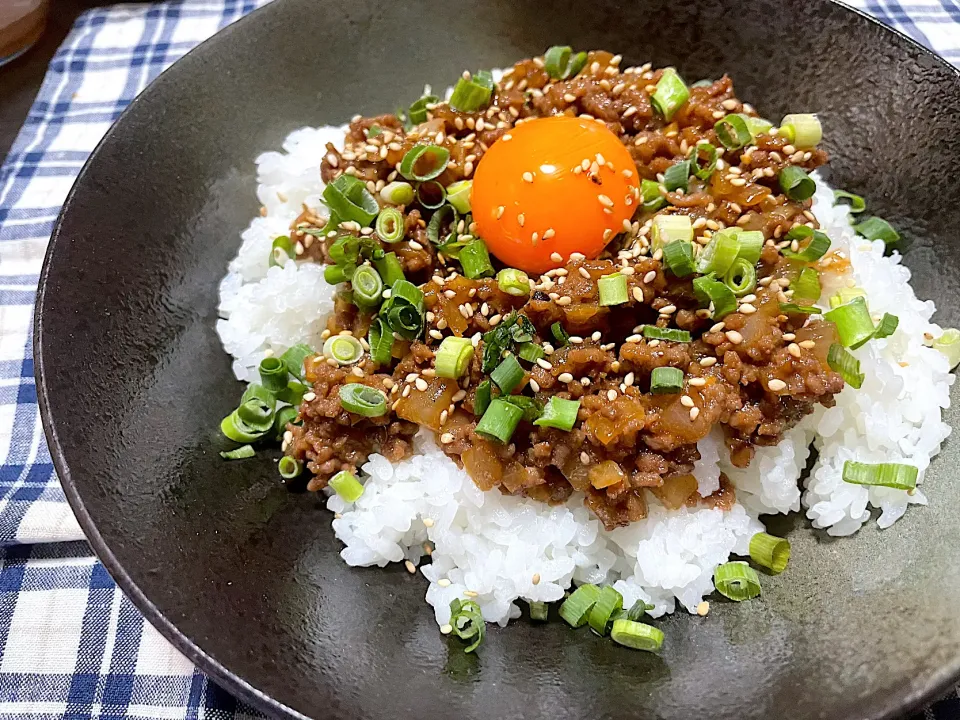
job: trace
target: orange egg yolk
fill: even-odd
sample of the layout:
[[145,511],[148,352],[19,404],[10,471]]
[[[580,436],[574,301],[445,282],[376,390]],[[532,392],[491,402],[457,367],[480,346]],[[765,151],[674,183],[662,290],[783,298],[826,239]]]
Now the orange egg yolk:
[[476,170],[471,195],[471,206],[479,234],[493,254],[507,265],[533,273],[541,273],[564,264],[572,253],[581,253],[589,258],[596,257],[634,215],[639,200],[639,179],[634,162],[626,148],[611,131],[598,121],[568,116],[556,116],[525,121],[516,126],[491,146],[481,159]]

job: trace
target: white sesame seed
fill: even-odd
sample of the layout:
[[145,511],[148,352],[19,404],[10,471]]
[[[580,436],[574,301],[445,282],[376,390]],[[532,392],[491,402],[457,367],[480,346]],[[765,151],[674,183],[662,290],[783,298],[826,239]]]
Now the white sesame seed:
[[713,357],[705,357],[700,360],[699,363],[702,367],[711,367],[717,363],[717,358]]
[[721,321],[715,324],[710,328],[709,332],[713,333],[722,331],[725,327],[725,323]]
[[781,380],[777,379],[773,379],[768,382],[768,389],[771,391],[776,392],[784,390],[787,386],[785,382]]
[[643,293],[642,289],[638,286],[634,286],[632,290],[632,294],[635,301],[641,303],[644,301]]
[[696,610],[697,614],[702,617],[706,616],[709,612],[710,604],[706,601],[702,601],[697,605]]
[[555,301],[557,305],[564,306],[570,305],[572,302],[572,298],[568,296],[561,296]]
[[534,182],[534,177],[532,173],[530,172],[524,172],[522,176],[522,178],[525,182],[530,183]]
[[811,340],[805,340],[798,343],[801,348],[806,349],[813,349],[816,345],[815,341]]
[[418,378],[414,383],[417,389],[422,392],[427,390],[428,386],[427,382],[421,378]]
[[315,393],[313,392],[307,392],[307,393],[303,395],[303,400],[308,402],[313,401],[317,397]]
[[688,382],[690,386],[697,387],[701,387],[706,385],[706,379],[704,378],[694,377],[696,378],[691,378]]
[[694,406],[695,404],[692,398],[687,395],[683,395],[680,399],[682,405],[689,408]]
[[411,574],[416,574],[416,567],[410,560],[406,560],[404,564],[407,571]]
[[535,363],[540,367],[546,370],[552,369],[552,364],[542,358],[538,358]]
[[614,203],[609,197],[601,193],[598,197],[599,202],[603,205],[608,208],[613,207]]
[[792,356],[797,357],[801,357],[801,348],[795,343],[790,343],[787,347],[788,351]]
[[612,402],[616,400],[617,396],[617,394],[616,390],[611,389],[607,391],[607,399]]
[[540,387],[539,385],[535,380],[531,379],[529,383],[531,390],[535,393],[540,391]]
[[584,451],[583,450],[580,454],[580,459],[581,463],[585,465],[589,464],[590,460],[590,456]]
[[535,573],[532,577],[532,584],[534,585],[538,585],[541,579],[541,577],[539,573]]
[[794,341],[796,337],[794,333],[786,333],[782,336],[784,340],[790,342]]
[[696,420],[700,413],[700,407],[694,407],[689,409],[689,415],[691,421]]
[[583,342],[583,338],[579,336],[570,336],[568,340],[572,344],[582,344]]
[[477,592],[470,590],[464,590],[463,594],[468,597],[478,597],[479,594]]
[[735,345],[739,345],[743,340],[742,335],[738,332],[734,330],[725,331],[725,335],[728,341]]
[[[553,252],[550,257],[551,261],[556,262],[561,262],[563,261],[563,257],[558,253],[557,252]],[[571,258],[572,260],[572,255]]]
[[440,632],[445,635],[450,634],[453,630],[452,624],[445,624],[440,627]]
[[659,310],[660,314],[664,315],[668,315],[673,314],[677,310],[676,306],[671,304],[664,307]]
[[443,433],[440,438],[441,444],[449,444],[453,442],[454,436],[450,433]]
[[748,303],[744,303],[739,306],[738,310],[740,313],[748,315],[756,312],[756,308],[752,305]]
[[403,390],[401,394],[403,398],[407,398],[410,395],[411,391],[411,387],[410,385],[406,385]]

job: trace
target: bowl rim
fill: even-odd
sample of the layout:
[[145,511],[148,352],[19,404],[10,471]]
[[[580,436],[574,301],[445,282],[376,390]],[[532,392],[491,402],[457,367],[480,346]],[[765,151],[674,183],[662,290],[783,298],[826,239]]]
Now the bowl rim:
[[[301,720],[310,720],[308,716],[279,701],[256,687],[206,652],[171,622],[140,588],[119,561],[99,531],[85,504],[71,473],[59,440],[56,420],[51,416],[44,351],[44,311],[53,256],[61,240],[63,220],[71,209],[76,194],[104,146],[112,141],[118,129],[147,95],[159,91],[178,72],[175,68],[184,57],[210,52],[215,44],[225,42],[232,35],[283,4],[284,0],[274,0],[250,12],[195,46],[165,69],[129,103],[95,146],[81,168],[62,205],[48,243],[39,277],[33,324],[33,343],[34,375],[41,423],[54,467],[65,496],[95,554],[117,585],[158,632],[207,676],[235,697],[270,715]],[[900,696],[896,703],[864,720],[890,720],[910,714],[943,695],[960,679],[960,651],[951,665],[942,667],[930,676],[925,684]],[[900,30],[841,0],[818,0],[823,4],[845,11],[892,36],[901,48],[922,54],[940,66],[960,82],[960,69]]]

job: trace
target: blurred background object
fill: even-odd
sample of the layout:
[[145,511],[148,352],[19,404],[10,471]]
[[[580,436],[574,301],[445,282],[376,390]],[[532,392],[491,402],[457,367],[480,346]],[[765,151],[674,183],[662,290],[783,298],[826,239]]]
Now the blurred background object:
[[12,60],[30,48],[40,37],[44,29],[49,5],[48,0],[3,0],[0,4],[0,66]]

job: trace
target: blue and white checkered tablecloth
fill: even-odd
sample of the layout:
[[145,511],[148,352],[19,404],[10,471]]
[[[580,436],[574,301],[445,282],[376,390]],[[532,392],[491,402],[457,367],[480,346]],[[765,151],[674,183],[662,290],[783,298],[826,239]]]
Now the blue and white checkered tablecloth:
[[[204,677],[154,630],[120,591],[90,551],[60,489],[40,426],[33,372],[32,323],[34,296],[45,248],[60,206],[87,156],[120,112],[156,75],[199,42],[268,0],[174,0],[96,9],[82,15],[52,61],[36,101],[0,172],[0,718],[214,718],[259,717]],[[957,0],[935,0],[902,5],[896,0],[856,0],[854,4],[960,65],[960,5]],[[955,694],[925,712],[929,720],[960,720],[960,698]]]

